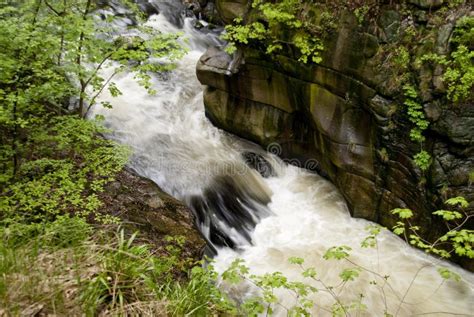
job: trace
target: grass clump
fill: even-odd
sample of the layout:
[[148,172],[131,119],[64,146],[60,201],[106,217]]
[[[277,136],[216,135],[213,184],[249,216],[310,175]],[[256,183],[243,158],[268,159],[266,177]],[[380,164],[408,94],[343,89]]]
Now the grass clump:
[[50,314],[63,315],[83,315],[90,316],[103,315],[120,316],[133,315],[180,316],[188,314],[202,316],[228,311],[227,301],[214,284],[216,273],[203,267],[202,263],[182,258],[181,253],[184,241],[180,238],[169,238],[165,250],[154,250],[151,245],[136,242],[137,233],[130,235],[116,225],[96,227],[79,217],[61,216],[54,221],[37,224],[14,224],[0,229],[0,305],[0,315]]

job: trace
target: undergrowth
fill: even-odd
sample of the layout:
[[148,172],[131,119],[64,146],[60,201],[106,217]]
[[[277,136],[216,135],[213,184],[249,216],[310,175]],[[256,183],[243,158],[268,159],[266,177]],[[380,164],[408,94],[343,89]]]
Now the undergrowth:
[[196,263],[185,259],[181,255],[183,240],[179,238],[169,238],[166,250],[158,254],[150,245],[135,242],[136,234],[128,234],[116,225],[100,226],[92,226],[80,217],[59,216],[55,221],[38,224],[14,224],[0,229],[0,309],[0,315],[33,315],[40,314],[97,316],[98,314],[115,316],[130,315],[181,316],[185,315],[204,316],[224,311],[226,301],[213,283],[216,278],[216,273],[202,267],[200,262]]

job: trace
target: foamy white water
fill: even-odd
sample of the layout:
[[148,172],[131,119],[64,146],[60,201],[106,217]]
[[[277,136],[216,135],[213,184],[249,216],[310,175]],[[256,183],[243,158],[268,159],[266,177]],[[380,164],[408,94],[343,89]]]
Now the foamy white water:
[[[202,88],[195,75],[195,65],[207,46],[218,43],[214,36],[202,34],[191,27],[191,19],[186,19],[183,30],[179,30],[160,15],[151,18],[148,24],[164,32],[182,31],[189,40],[190,51],[172,73],[154,78],[155,89],[159,92],[156,96],[150,96],[134,82],[132,75],[126,74],[114,81],[124,94],[114,99],[105,93],[100,97],[114,104],[114,109],[95,108],[93,114],[103,114],[106,119],[106,125],[114,131],[110,137],[130,146],[134,153],[129,165],[142,175],[152,179],[166,191],[189,204],[194,210],[207,215],[198,217],[200,229],[218,252],[215,258],[217,269],[222,271],[236,258],[242,258],[255,274],[280,271],[291,279],[303,281],[300,268],[288,263],[288,258],[295,256],[305,258],[305,266],[315,267],[319,277],[328,285],[340,285],[339,272],[351,265],[347,262],[328,261],[321,258],[329,247],[344,245],[352,247],[350,260],[381,276],[390,275],[382,293],[383,278],[371,273],[363,273],[354,281],[348,282],[338,296],[345,304],[359,299],[359,293],[364,295],[362,301],[367,307],[367,311],[353,316],[382,316],[386,312],[400,316],[447,316],[451,313],[471,316],[473,312],[474,292],[474,275],[447,263],[441,264],[462,275],[463,282],[444,281],[437,272],[434,259],[412,248],[388,231],[384,231],[378,236],[378,249],[360,249],[360,243],[368,234],[365,229],[370,222],[350,217],[344,200],[330,183],[319,176],[293,166],[288,166],[255,146],[230,135],[212,126],[205,116],[202,98]],[[241,154],[248,151],[261,154],[271,161],[277,175],[266,179],[245,164]],[[324,292],[319,292],[312,298],[316,304],[312,311],[313,315],[321,316],[332,315],[328,312],[335,301],[333,297]],[[223,285],[236,298],[242,299],[255,293],[255,289],[248,285],[230,288]],[[279,295],[282,304],[289,307],[294,303],[294,297],[283,290]],[[277,306],[276,315],[286,315],[285,310]],[[315,287],[321,288],[320,282],[312,282]],[[231,244],[238,250],[225,247]]]

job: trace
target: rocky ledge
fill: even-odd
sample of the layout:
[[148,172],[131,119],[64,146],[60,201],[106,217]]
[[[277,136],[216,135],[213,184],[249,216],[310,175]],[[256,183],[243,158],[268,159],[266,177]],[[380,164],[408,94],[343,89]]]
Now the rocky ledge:
[[138,175],[133,171],[129,169],[125,169],[117,175],[115,180],[107,185],[100,198],[104,205],[102,211],[106,214],[118,217],[123,221],[124,225],[132,231],[138,230],[146,242],[150,243],[155,247],[159,249],[166,245],[165,236],[183,236],[186,242],[184,248],[183,258],[192,258],[197,260],[201,258],[205,242],[198,231],[195,227],[191,210],[182,203],[164,192],[153,182]]
[[[303,167],[310,161],[312,167],[328,177],[339,189],[346,199],[353,216],[366,218],[391,228],[397,220],[390,212],[393,208],[409,208],[415,211],[415,223],[422,224],[425,230],[422,234],[429,239],[440,235],[447,227],[431,212],[445,208],[444,202],[448,197],[463,196],[472,203],[466,212],[473,211],[474,194],[472,176],[474,169],[474,109],[471,102],[451,105],[446,100],[438,69],[423,68],[415,70],[422,89],[421,101],[430,124],[424,146],[434,159],[430,167],[425,173],[416,166],[412,158],[420,149],[420,145],[411,141],[409,135],[413,124],[408,120],[403,103],[403,93],[395,70],[380,63],[388,58],[404,33],[407,23],[393,7],[386,5],[381,7],[373,27],[359,25],[356,18],[350,11],[343,14],[337,28],[325,42],[323,62],[317,65],[300,64],[291,48],[279,55],[265,56],[258,48],[244,47],[237,57],[231,57],[221,50],[212,47],[203,55],[197,66],[197,77],[206,87],[204,98],[206,114],[216,126],[275,150],[282,156]],[[446,54],[454,24],[460,16],[472,14],[472,8],[462,8],[454,12],[440,25],[432,11],[436,6],[426,6],[424,1],[417,1],[412,9],[418,21],[407,21],[423,34],[427,34],[428,40],[415,43],[420,54],[434,50],[440,54]],[[247,11],[246,1],[216,1],[216,6],[226,22]]]

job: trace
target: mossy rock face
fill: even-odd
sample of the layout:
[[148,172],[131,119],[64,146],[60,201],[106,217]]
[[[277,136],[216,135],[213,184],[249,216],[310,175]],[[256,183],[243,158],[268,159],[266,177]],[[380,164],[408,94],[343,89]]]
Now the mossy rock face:
[[[474,194],[472,190],[474,176],[474,115],[472,103],[449,105],[445,96],[446,88],[441,80],[442,70],[433,66],[416,64],[416,59],[427,53],[447,54],[450,49],[449,41],[457,18],[471,13],[464,7],[449,9],[446,19],[439,19],[433,10],[444,4],[441,0],[413,0],[408,7],[414,14],[414,19],[408,19],[394,6],[382,4],[377,16],[372,16],[372,25],[360,25],[352,12],[343,12],[335,30],[324,41],[323,61],[319,64],[301,64],[291,49],[269,56],[255,46],[242,48],[239,61],[216,49],[207,50],[197,65],[197,74],[201,83],[208,86],[204,94],[206,114],[216,126],[258,143],[264,147],[273,142],[278,142],[282,149],[281,156],[299,164],[311,160],[317,162],[317,171],[329,178],[340,190],[354,216],[373,220],[390,227],[397,221],[389,212],[395,208],[409,208],[415,211],[415,222],[423,227],[434,228],[423,233],[427,239],[440,235],[443,225],[431,214],[434,210],[446,208],[442,203],[446,198],[461,195],[473,202],[467,210],[474,210]],[[412,157],[420,151],[420,144],[410,141],[410,131],[414,125],[408,119],[403,101],[402,82],[399,77],[403,75],[391,59],[402,41],[405,46],[408,40],[411,47],[408,65],[420,88],[419,98],[430,125],[425,134],[424,148],[433,156],[433,164],[423,173],[415,164]],[[311,20],[318,21],[318,10],[312,10]],[[409,32],[421,35],[418,40],[410,40]]]
[[217,10],[220,16],[225,23],[231,23],[234,19],[238,17],[242,17],[246,14],[247,8],[247,0],[233,0],[229,1],[223,0],[215,0]]
[[386,42],[392,43],[397,41],[399,39],[401,23],[400,20],[400,15],[397,11],[391,10],[385,10],[380,16],[378,21],[378,25],[383,29],[383,35],[382,39]]
[[275,107],[270,107],[265,104],[250,100],[243,100],[237,96],[231,95],[221,89],[208,88],[205,92],[204,101],[206,105],[206,114],[211,120],[216,125],[241,136],[261,144],[266,143],[267,140],[275,140],[280,137],[288,127],[290,115],[287,113]]
[[427,9],[426,10],[439,8],[444,2],[444,0],[410,0],[409,3],[413,4],[423,9]]

